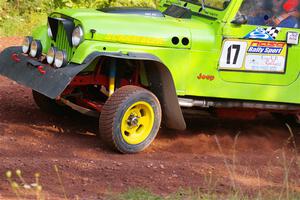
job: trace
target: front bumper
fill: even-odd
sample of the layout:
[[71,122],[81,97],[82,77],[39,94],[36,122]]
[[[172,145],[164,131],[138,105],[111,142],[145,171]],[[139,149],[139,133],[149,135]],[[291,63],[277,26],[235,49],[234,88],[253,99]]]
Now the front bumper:
[[33,59],[28,56],[22,54],[22,47],[11,47],[4,50],[0,55],[0,74],[9,78],[38,92],[50,98],[54,99],[59,96],[60,96],[76,75],[86,68],[92,62],[93,58],[88,59],[87,61],[80,65],[76,64],[70,64],[65,67],[58,69],[54,68],[50,66],[39,62]]

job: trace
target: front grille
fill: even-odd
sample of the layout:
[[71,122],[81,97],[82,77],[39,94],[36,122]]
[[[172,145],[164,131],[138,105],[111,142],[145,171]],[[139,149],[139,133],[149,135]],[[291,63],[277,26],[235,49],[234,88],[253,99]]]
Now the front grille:
[[73,55],[73,49],[68,40],[66,32],[64,27],[62,23],[58,23],[58,28],[56,40],[55,45],[59,50],[63,50],[66,51],[68,57],[68,61],[70,61]]

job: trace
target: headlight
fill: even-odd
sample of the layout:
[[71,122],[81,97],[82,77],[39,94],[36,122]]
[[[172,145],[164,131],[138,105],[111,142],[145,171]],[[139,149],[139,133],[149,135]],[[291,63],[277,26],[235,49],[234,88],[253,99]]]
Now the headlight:
[[82,27],[78,26],[74,29],[74,30],[72,34],[72,43],[74,47],[80,46],[79,45],[83,40],[83,31]]
[[53,36],[51,28],[49,24],[48,25],[48,35],[52,40],[53,38]]
[[67,63],[67,55],[65,51],[56,51],[55,56],[54,66],[57,68],[60,68],[66,65]]
[[28,54],[30,51],[30,47],[33,40],[33,38],[31,37],[25,37],[22,45],[22,50],[24,54]]
[[32,41],[30,48],[30,56],[38,58],[39,57],[42,55],[42,45],[40,41],[39,40],[36,40]]
[[52,64],[53,64],[55,59],[55,55],[57,51],[57,49],[53,47],[52,47],[48,50],[47,57],[47,63],[51,65]]

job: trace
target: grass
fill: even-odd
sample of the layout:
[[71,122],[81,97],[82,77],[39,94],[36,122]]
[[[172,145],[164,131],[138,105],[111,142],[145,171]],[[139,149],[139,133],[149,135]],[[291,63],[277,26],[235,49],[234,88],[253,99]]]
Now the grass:
[[0,37],[22,36],[26,36],[31,35],[31,33],[34,28],[47,23],[47,14],[43,13],[31,13],[33,14],[23,16],[19,16],[9,17],[4,21],[0,24]]
[[287,198],[280,196],[279,192],[273,191],[267,191],[261,194],[251,195],[247,195],[238,193],[238,192],[230,194],[224,195],[226,194],[219,194],[215,193],[211,194],[204,193],[200,191],[191,190],[191,189],[182,190],[174,194],[167,196],[160,196],[153,193],[146,189],[139,188],[137,189],[130,189],[126,192],[122,194],[111,196],[106,199],[111,200],[300,200],[300,194],[292,195]]
[[45,198],[44,194],[43,193],[43,189],[41,185],[39,180],[40,176],[40,174],[36,173],[35,176],[35,183],[31,183],[31,184],[26,182],[22,175],[22,171],[18,169],[17,169],[14,174],[12,171],[7,171],[6,173],[6,177],[10,185],[13,192],[18,200],[27,199],[31,199],[44,200]]
[[[22,171],[18,168],[14,173],[11,171],[7,171],[5,175],[8,181],[13,192],[18,200],[29,199],[43,200],[46,199],[44,193],[43,188],[40,182],[40,174],[38,173],[35,174],[35,182],[30,184],[23,178]],[[62,178],[61,177],[59,169],[57,165],[54,165],[54,170],[57,176],[57,178],[59,182],[59,187],[60,185],[65,200],[69,200],[68,199],[63,182]],[[78,199],[76,195],[76,200]]]

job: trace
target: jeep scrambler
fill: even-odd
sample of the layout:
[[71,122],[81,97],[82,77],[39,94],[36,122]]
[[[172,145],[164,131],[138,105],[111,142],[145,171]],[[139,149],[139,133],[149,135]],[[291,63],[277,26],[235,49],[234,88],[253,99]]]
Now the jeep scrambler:
[[[0,55],[0,74],[32,89],[35,102],[44,112],[59,112],[66,106],[86,115],[99,117],[99,134],[104,143],[123,153],[137,153],[148,147],[156,137],[162,121],[165,127],[183,131],[186,127],[182,108],[201,109],[221,115],[252,117],[261,112],[266,112],[297,116],[300,110],[300,64],[299,29],[247,23],[247,1],[237,0],[161,0],[159,10],[138,8],[74,9],[62,9],[52,13],[48,18],[48,25],[42,26],[33,31],[33,35],[25,38],[22,46],[6,48]],[[245,15],[242,7],[246,7]]]

